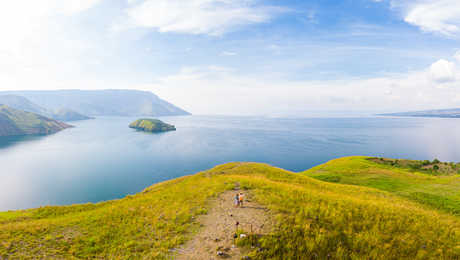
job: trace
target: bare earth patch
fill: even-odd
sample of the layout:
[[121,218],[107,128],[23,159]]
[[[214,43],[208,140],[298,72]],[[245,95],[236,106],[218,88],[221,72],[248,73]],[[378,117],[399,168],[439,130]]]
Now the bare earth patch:
[[[200,217],[197,221],[201,224],[201,228],[197,234],[181,248],[176,250],[177,254],[174,258],[179,260],[192,259],[240,259],[244,256],[244,252],[234,244],[234,236],[236,232],[236,222],[239,222],[239,230],[246,234],[253,234],[266,234],[271,231],[272,224],[268,210],[254,201],[249,191],[243,191],[245,198],[244,206],[236,208],[234,204],[234,197],[238,190],[225,192],[211,202],[209,209],[208,214]],[[224,254],[220,256],[217,255],[218,250]]]

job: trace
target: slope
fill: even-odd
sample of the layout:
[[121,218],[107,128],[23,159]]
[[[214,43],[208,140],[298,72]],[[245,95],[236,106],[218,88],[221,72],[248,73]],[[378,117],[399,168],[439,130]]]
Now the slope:
[[52,111],[46,108],[40,106],[32,102],[26,98],[21,96],[13,95],[0,95],[0,104],[8,106],[8,107],[45,116],[59,121],[74,121],[91,119],[91,118],[69,109],[59,109],[55,111]]
[[[443,211],[456,215],[460,215],[460,175],[454,171],[450,174],[443,174],[442,167],[439,173],[407,167],[397,167],[385,164],[377,163],[369,157],[345,157],[336,159],[303,172],[306,175],[323,181],[346,184],[370,187],[385,191],[391,192],[398,195]],[[445,164],[456,166],[452,164]]]
[[48,114],[48,110],[36,104],[35,104],[26,98],[21,96],[13,95],[0,95],[0,103],[1,105],[5,105],[11,108],[15,109],[42,115],[46,115]]
[[0,92],[0,94],[18,95],[23,96],[35,103],[52,110],[56,110],[64,108],[73,110],[86,115],[95,116],[160,116],[183,115],[189,115],[189,113],[161,99],[157,96],[150,92],[145,91],[127,90],[95,90],[91,91],[79,90],[58,90],[56,91],[10,91]]
[[253,195],[255,201],[267,208],[275,223],[271,232],[265,235],[255,234],[237,240],[236,244],[242,247],[247,245],[248,255],[253,259],[324,259],[329,258],[358,259],[362,258],[381,259],[452,259],[460,257],[460,219],[386,192],[371,188],[322,182],[304,175],[290,172],[264,164],[250,163],[229,163],[197,174],[154,185],[140,193],[122,199],[99,203],[58,207],[44,207],[36,209],[0,213],[0,257],[7,258],[66,258],[169,259],[174,256],[175,249],[191,239],[201,226],[196,217],[207,213],[213,204],[208,202],[226,191],[239,186]]
[[41,134],[50,134],[55,133],[64,129],[71,127],[71,126],[61,122],[51,119],[44,117],[40,115],[11,108],[4,105],[0,105],[0,136],[13,136],[18,135]]

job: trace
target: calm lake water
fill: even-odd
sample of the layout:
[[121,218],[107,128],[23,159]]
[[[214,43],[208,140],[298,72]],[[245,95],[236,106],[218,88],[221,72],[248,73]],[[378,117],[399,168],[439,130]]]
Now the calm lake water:
[[138,132],[126,126],[136,118],[107,117],[73,123],[77,127],[49,136],[0,138],[0,211],[38,207],[44,205],[58,205],[100,201],[118,198],[138,192],[155,183],[204,170],[219,164],[232,161],[248,161],[263,162],[294,171],[301,171],[337,157],[355,155],[366,155],[418,159],[431,159],[438,158],[445,161],[460,161],[460,119],[416,118],[328,118],[294,119],[239,117],[186,116],[160,118],[177,126],[178,131],[159,134]]

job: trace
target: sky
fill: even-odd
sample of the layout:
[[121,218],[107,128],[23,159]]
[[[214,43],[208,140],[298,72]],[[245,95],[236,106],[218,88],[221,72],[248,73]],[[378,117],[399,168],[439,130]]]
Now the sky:
[[460,107],[460,1],[454,0],[181,0],[4,0],[0,5],[0,90],[107,89],[134,89],[150,91],[162,98],[194,114],[293,116],[346,113],[374,113]]

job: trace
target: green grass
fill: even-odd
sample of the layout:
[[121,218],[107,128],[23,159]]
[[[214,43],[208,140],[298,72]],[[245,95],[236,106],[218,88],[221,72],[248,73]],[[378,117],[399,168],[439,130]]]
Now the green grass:
[[[248,237],[256,247],[248,254],[255,259],[297,259],[301,258],[320,259],[456,259],[460,258],[460,217],[438,211],[419,203],[414,199],[407,199],[398,195],[372,188],[323,182],[304,175],[290,172],[264,164],[248,163],[228,163],[204,172],[155,185],[138,194],[123,199],[94,204],[88,204],[59,207],[47,207],[36,209],[0,213],[0,258],[60,258],[103,259],[111,258],[128,259],[166,259],[172,257],[170,249],[177,248],[193,235],[199,226],[195,217],[207,212],[208,200],[233,187],[238,182],[243,189],[250,190],[258,202],[268,207],[276,222],[273,232],[262,237]],[[357,167],[358,172],[375,166],[363,158],[349,158],[344,160]],[[411,173],[416,178],[434,177]],[[405,182],[401,182],[396,187],[399,191]],[[238,245],[246,245],[245,241],[239,241]],[[394,172],[396,176],[406,172]],[[388,166],[380,165],[386,171]],[[375,172],[374,179],[380,174]]]
[[[385,191],[391,192],[398,195],[443,211],[456,215],[460,215],[460,176],[454,172],[449,173],[446,169],[443,174],[435,174],[430,170],[418,170],[411,166],[404,167],[405,163],[400,163],[392,166],[386,163],[378,163],[370,159],[370,157],[347,157],[334,160],[306,171],[302,174],[324,181],[370,187]],[[408,161],[414,164],[415,161]],[[408,160],[398,160],[401,162]]]

